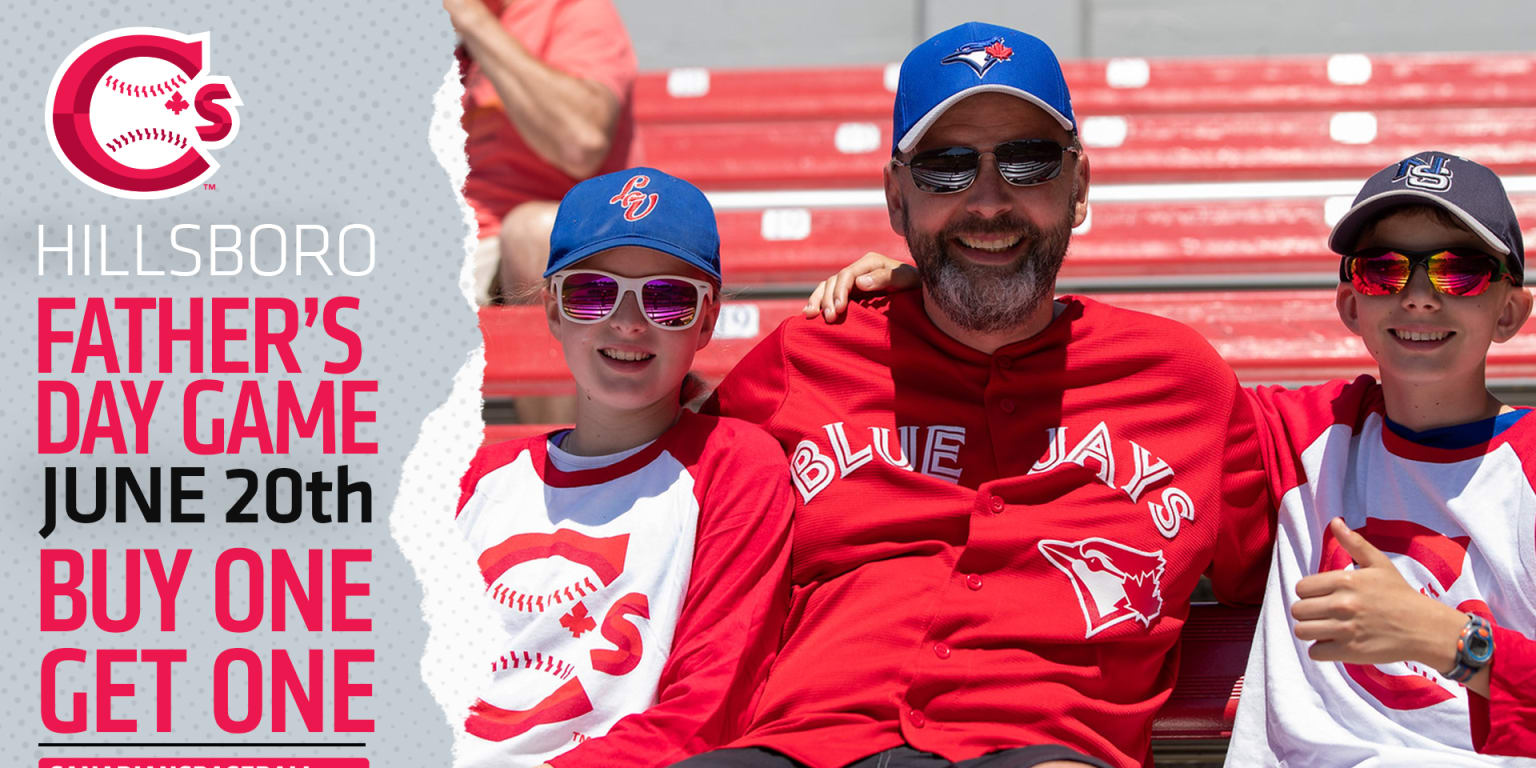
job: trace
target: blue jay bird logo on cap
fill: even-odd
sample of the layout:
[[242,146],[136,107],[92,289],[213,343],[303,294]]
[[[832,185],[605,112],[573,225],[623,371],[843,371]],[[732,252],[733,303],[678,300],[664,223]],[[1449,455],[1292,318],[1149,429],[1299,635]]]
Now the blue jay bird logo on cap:
[[1392,182],[1403,181],[1407,186],[1434,192],[1445,192],[1451,187],[1454,174],[1447,166],[1448,158],[1441,156],[1434,156],[1428,161],[1415,156],[1401,161]]
[[941,64],[961,63],[969,66],[980,79],[998,62],[1010,60],[1014,51],[1005,44],[1001,35],[988,40],[966,43],[941,60]]

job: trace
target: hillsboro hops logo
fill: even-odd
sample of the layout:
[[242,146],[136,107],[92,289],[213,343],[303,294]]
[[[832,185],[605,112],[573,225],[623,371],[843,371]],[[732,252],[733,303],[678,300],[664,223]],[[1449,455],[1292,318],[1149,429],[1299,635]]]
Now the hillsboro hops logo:
[[1014,51],[1005,44],[1001,36],[984,41],[971,42],[961,46],[941,60],[941,64],[963,63],[973,69],[979,78],[984,78],[987,71],[1000,61],[1010,61]]
[[75,49],[65,60],[50,85],[46,117],[49,140],[58,158],[77,178],[97,190],[123,198],[155,199],[173,196],[198,186],[219,168],[208,151],[229,145],[239,131],[236,107],[243,105],[228,77],[209,75],[210,32],[186,35],[173,31],[144,27],[119,29],[96,36]]
[[637,221],[644,218],[652,212],[658,203],[659,197],[657,193],[646,194],[637,190],[647,187],[650,181],[649,176],[642,174],[637,174],[628,180],[620,192],[610,198],[609,203],[625,206],[625,219],[629,221]]
[[1161,551],[1143,552],[1106,539],[1094,537],[1075,542],[1044,540],[1039,542],[1038,549],[1051,563],[1068,576],[1076,593],[1086,624],[1085,639],[1122,622],[1133,619],[1146,628],[1160,614],[1162,603],[1160,581],[1165,569],[1165,559]]
[[1415,157],[1408,158],[1400,163],[1392,181],[1402,181],[1410,187],[1436,192],[1444,192],[1451,187],[1454,173],[1447,167],[1448,158],[1441,156],[1434,156],[1428,161]]

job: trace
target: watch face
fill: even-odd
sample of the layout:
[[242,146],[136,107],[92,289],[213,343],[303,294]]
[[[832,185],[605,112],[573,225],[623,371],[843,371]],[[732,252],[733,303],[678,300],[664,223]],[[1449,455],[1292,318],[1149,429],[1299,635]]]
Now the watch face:
[[1465,642],[1465,655],[1472,661],[1479,665],[1486,663],[1491,657],[1493,653],[1493,643],[1490,629],[1484,624],[1467,634]]

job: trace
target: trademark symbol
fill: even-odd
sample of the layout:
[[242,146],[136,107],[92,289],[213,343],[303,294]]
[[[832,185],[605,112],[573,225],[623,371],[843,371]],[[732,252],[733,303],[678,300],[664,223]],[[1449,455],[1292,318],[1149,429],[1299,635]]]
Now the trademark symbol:
[[216,183],[203,183],[203,189],[209,191],[216,190]]

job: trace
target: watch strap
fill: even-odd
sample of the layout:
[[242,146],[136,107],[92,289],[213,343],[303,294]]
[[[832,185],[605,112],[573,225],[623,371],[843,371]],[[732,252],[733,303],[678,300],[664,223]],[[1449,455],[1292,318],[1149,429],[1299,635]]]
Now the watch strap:
[[1455,665],[1446,676],[1453,681],[1464,683],[1479,672],[1492,658],[1494,647],[1491,625],[1485,618],[1472,614],[1468,614],[1468,620],[1462,629],[1458,638]]

